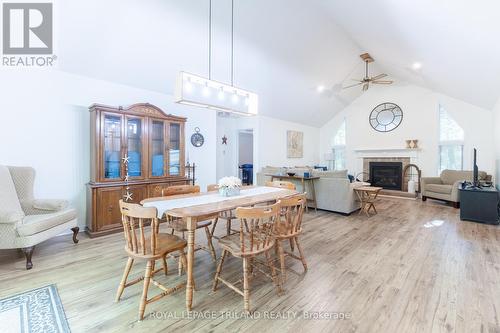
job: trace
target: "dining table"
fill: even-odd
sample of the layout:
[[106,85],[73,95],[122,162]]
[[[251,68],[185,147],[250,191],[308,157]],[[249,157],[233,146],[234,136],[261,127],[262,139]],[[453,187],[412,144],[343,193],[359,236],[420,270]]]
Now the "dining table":
[[248,186],[241,189],[239,195],[228,197],[221,196],[218,191],[204,192],[189,194],[150,198],[140,201],[144,207],[156,207],[158,214],[158,218],[162,219],[168,216],[181,219],[185,225],[187,230],[187,263],[186,276],[187,280],[186,285],[186,310],[191,312],[193,305],[194,281],[193,270],[195,246],[195,232],[197,223],[216,218],[220,213],[230,211],[239,207],[245,207],[272,202],[298,194],[297,191],[287,189],[263,186]]

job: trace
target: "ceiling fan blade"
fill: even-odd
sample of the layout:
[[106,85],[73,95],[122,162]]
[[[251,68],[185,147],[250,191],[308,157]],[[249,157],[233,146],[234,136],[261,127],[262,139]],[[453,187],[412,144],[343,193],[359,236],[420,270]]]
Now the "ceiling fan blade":
[[344,87],[341,88],[343,89],[352,88],[353,87],[361,85],[363,82],[361,82],[356,84],[355,84]]
[[363,85],[363,89],[361,90],[366,91],[367,91],[369,87],[369,83],[368,82]]
[[371,78],[371,80],[377,80],[385,77],[389,75],[386,74],[380,74],[376,76]]
[[373,84],[391,84],[395,81],[389,80],[381,80],[377,81],[372,81]]

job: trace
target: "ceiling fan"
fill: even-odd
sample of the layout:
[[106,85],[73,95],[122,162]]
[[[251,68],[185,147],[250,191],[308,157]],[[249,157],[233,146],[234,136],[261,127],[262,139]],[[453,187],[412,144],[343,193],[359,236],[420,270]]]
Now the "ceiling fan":
[[362,85],[362,90],[364,91],[368,90],[370,84],[391,84],[395,81],[389,80],[380,80],[388,75],[386,74],[380,74],[373,77],[369,77],[368,73],[368,69],[369,63],[375,62],[368,52],[360,55],[361,59],[365,62],[365,76],[362,80],[356,79],[352,79],[358,83],[341,88],[344,89],[350,88]]

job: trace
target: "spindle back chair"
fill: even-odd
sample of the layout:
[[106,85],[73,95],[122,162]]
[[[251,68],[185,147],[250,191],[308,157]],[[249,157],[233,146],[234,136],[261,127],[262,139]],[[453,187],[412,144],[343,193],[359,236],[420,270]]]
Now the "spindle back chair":
[[[166,276],[168,272],[166,260],[166,256],[173,252],[178,251],[182,261],[186,266],[186,260],[184,249],[187,245],[186,241],[174,235],[159,233],[159,222],[156,208],[150,207],[146,208],[137,204],[129,203],[120,200],[119,203],[124,231],[125,243],[125,250],[129,256],[116,296],[116,301],[119,301],[125,288],[144,280],[143,291],[140,302],[139,309],[139,320],[143,320],[146,305],[172,293],[184,287],[186,283],[182,283],[170,288],[168,288],[153,279],[154,275],[163,269],[161,268],[155,270],[155,266],[156,260],[162,259],[164,273]],[[135,260],[147,260],[145,275],[127,282],[128,276]],[[150,282],[162,290],[160,294],[148,299],[148,291]],[[146,227],[149,223],[150,227]]]

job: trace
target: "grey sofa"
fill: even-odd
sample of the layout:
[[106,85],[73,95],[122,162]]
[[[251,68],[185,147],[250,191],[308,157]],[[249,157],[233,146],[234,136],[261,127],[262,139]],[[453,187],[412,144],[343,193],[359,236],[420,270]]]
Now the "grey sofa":
[[[427,198],[437,199],[452,203],[455,208],[459,208],[460,199],[459,192],[459,185],[464,181],[473,181],[473,171],[443,170],[439,177],[421,177],[422,201],[426,201]],[[487,173],[483,171],[478,172],[479,180],[486,181],[491,181],[491,175],[487,175]]]
[[[315,188],[317,203],[319,209],[331,211],[345,214],[349,214],[359,209],[360,204],[353,189],[356,187],[367,185],[367,183],[359,182],[350,182],[347,176],[347,170],[329,171],[320,171],[305,167],[285,168],[273,167],[267,166],[257,173],[257,185],[264,186],[266,182],[272,179],[268,174],[283,174],[286,172],[294,172],[298,175],[303,175],[304,172],[309,172],[314,176],[321,177],[315,181]],[[309,198],[311,197],[311,189],[306,181],[306,191]],[[297,190],[302,191],[300,181],[291,181],[296,184]]]
[[33,265],[31,259],[35,245],[60,234],[70,229],[73,231],[73,242],[78,243],[77,235],[79,230],[77,224],[77,214],[75,210],[68,207],[68,202],[64,200],[38,200],[34,198],[33,191],[35,172],[33,168],[27,167],[0,166],[0,249],[22,249],[26,257],[26,269],[31,269]]

